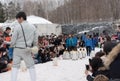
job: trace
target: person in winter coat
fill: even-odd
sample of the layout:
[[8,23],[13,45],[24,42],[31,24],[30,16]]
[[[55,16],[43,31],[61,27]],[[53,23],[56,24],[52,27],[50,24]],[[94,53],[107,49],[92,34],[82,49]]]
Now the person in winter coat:
[[98,39],[97,35],[94,35],[92,39],[93,40],[93,44],[92,49],[95,50],[95,47],[98,46]]
[[10,40],[11,42],[11,36],[9,35],[11,31],[11,28],[9,27],[8,26],[3,34],[4,40],[7,42],[9,42],[5,44],[4,45],[5,48],[9,49],[10,43],[9,45]]
[[11,47],[15,48],[14,49],[13,56],[13,65],[11,75],[11,81],[17,81],[17,76],[20,66],[21,59],[22,60],[24,60],[27,67],[29,71],[31,79],[31,81],[36,81],[36,74],[34,64],[34,60],[32,56],[30,48],[38,45],[38,36],[36,28],[32,25],[30,24],[26,21],[27,19],[26,13],[24,12],[20,12],[16,15],[16,19],[18,24],[17,24],[15,28],[14,26],[14,31],[12,35],[11,42]]
[[77,37],[73,35],[72,37],[73,41],[73,47],[76,48],[78,41]]
[[90,35],[88,35],[85,41],[85,44],[87,52],[87,56],[91,56],[90,55],[92,49],[93,43],[92,39]]
[[86,35],[87,35],[86,31],[81,37],[81,42],[82,40],[85,44],[85,41],[87,37]]
[[3,34],[3,37],[9,37],[10,31],[11,33],[11,28],[9,27],[8,26]]
[[68,50],[69,51],[73,50],[72,49],[72,42],[73,44],[72,36],[70,34],[69,36],[66,40],[65,43],[66,41],[66,47]]
[[61,37],[57,37],[54,42],[55,47],[57,44],[57,46],[61,44],[62,40],[62,39],[59,38]]
[[109,78],[109,70],[106,70],[102,71],[104,70],[99,70],[102,66],[103,68],[103,63],[101,59],[96,57],[92,58],[94,59],[89,60],[90,64],[90,66],[92,69],[91,68],[92,75],[90,75],[88,71],[91,69],[85,71],[85,73],[87,77],[86,77],[88,81],[93,81],[95,79],[93,78],[100,74],[102,74]]
[[77,46],[77,38],[76,37],[72,37],[71,33],[68,38],[66,40],[66,46],[68,50],[69,51],[70,51]]
[[101,69],[104,70],[109,69],[110,71],[110,81],[120,81],[120,42],[119,44],[110,42],[106,44],[105,44],[103,49],[106,54],[107,54],[106,59],[104,63],[104,67]]
[[7,56],[5,51],[4,48],[0,48],[0,73],[8,70],[8,65],[9,61],[8,56]]

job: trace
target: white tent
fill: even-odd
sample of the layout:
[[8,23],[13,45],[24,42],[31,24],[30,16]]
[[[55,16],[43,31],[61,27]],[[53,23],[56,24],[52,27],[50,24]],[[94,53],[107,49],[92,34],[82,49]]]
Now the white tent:
[[32,15],[33,16],[28,16],[27,19],[28,22],[32,24],[53,24],[53,23],[41,17],[36,16]]
[[52,22],[47,20],[43,18],[32,15],[33,16],[28,16],[27,19],[27,21],[31,24],[35,25],[39,33],[39,35],[51,35],[49,34],[53,33],[57,35],[60,35],[62,32],[61,26],[57,24],[53,24]]

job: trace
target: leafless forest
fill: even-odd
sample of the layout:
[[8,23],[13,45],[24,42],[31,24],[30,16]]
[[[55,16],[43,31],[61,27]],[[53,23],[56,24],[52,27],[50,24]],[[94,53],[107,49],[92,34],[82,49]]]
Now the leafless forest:
[[24,2],[21,0],[21,2],[16,0],[13,0],[13,2],[10,2],[7,4],[2,5],[4,6],[5,19],[10,19],[14,18],[16,13],[21,10],[26,12],[29,15],[34,15],[43,17],[53,22],[53,23],[66,24],[71,24],[85,22],[92,22],[107,21],[111,21],[118,20],[120,17],[120,0],[30,0],[24,0]]

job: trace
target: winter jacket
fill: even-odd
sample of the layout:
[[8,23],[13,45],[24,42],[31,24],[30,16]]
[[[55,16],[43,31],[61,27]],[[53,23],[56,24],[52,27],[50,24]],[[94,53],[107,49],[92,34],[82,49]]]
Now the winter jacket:
[[95,39],[95,46],[97,46],[99,41],[98,37],[93,38]]
[[66,46],[67,48],[71,46],[72,46],[73,42],[72,38],[67,38],[66,41]]
[[95,79],[93,78],[100,74],[102,74],[109,78],[110,78],[109,74],[109,70],[104,70],[106,71],[97,71],[92,74],[92,76],[90,75],[87,76],[87,80],[89,81],[93,81]]
[[[120,79],[120,44],[118,44],[114,47],[113,48],[106,57],[106,59],[104,63],[104,66],[106,66],[101,69],[105,70],[103,69],[109,69],[110,71],[110,78],[113,79]],[[111,44],[112,44],[112,43],[111,42]]]
[[66,46],[67,48],[73,46],[74,48],[77,44],[77,38],[75,37],[71,38],[67,38],[66,41]]
[[89,46],[92,48],[93,48],[93,42],[91,38],[87,38],[85,41],[85,45],[86,47]]
[[62,40],[57,38],[54,42],[54,45],[61,45],[59,44],[63,41]]
[[0,60],[0,65],[3,64],[5,64],[5,61],[8,61],[8,58],[6,57],[1,57]]
[[38,36],[36,28],[32,25],[30,25],[27,21],[23,21],[20,26],[20,24],[15,25],[17,26],[15,28],[14,26],[14,31],[12,35],[11,42],[11,46],[14,47],[26,48],[25,42],[22,29],[21,26],[22,25],[24,31],[26,42],[27,40],[27,46],[30,47],[33,45],[33,46],[37,46],[38,38]]
[[119,54],[115,60],[110,64],[110,77],[113,79],[120,79],[120,52]]
[[81,37],[81,40],[84,41],[86,40],[86,35],[83,34]]
[[73,41],[73,45],[74,47],[77,46],[78,39],[76,38],[78,37],[72,37]]
[[1,72],[1,71],[7,67],[7,64],[4,62],[7,61],[8,63],[9,60],[7,56],[5,55],[6,56],[2,56],[0,59],[0,74]]
[[110,78],[109,71],[110,70],[100,70],[104,65],[103,66],[103,62],[101,58],[95,57],[90,60],[89,61],[90,66],[91,66],[93,74],[92,72],[92,76],[88,75],[87,78],[88,81],[92,81],[94,78],[95,77],[100,74],[104,75],[109,78]]

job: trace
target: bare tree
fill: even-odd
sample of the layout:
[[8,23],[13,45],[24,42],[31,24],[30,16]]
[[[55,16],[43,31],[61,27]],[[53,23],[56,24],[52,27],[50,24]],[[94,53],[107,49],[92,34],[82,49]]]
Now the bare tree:
[[[20,10],[26,11],[27,15],[35,15],[40,16],[52,21],[52,22],[56,23],[65,24],[69,24],[85,22],[90,22],[101,21],[105,21],[116,20],[120,18],[120,0],[63,0],[65,1],[61,0],[25,0],[22,2],[21,2],[23,5],[21,10],[21,5],[17,3],[21,1],[15,0],[12,1],[14,2],[10,3],[9,2],[9,6],[5,8],[7,13],[6,16],[7,16],[11,19],[12,18],[14,18],[15,14]],[[10,0],[7,1],[10,2]]]

